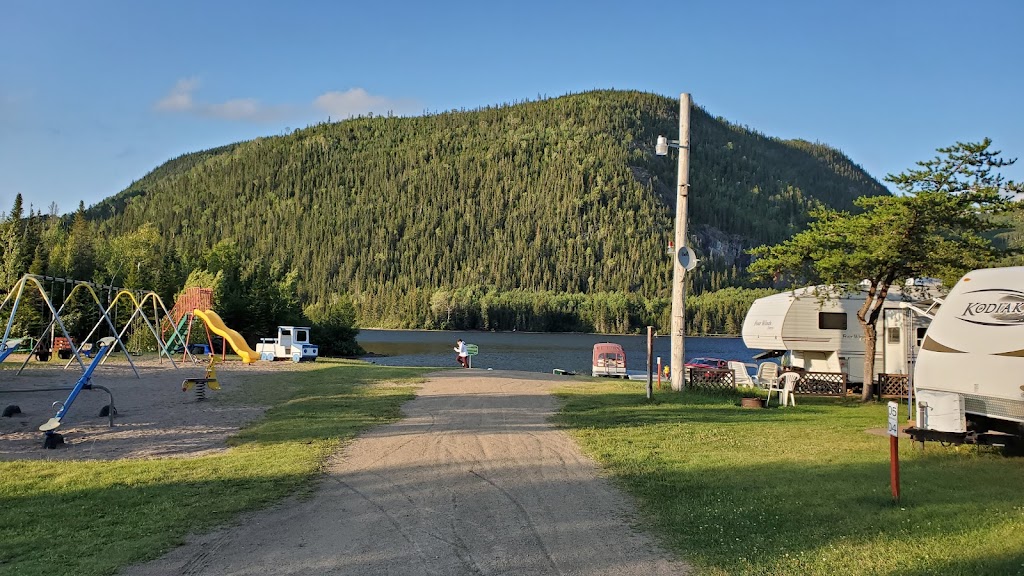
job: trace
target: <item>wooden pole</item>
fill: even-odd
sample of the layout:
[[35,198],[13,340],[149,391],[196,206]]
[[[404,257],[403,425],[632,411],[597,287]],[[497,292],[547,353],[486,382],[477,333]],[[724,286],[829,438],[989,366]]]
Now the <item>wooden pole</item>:
[[890,438],[890,476],[892,495],[895,502],[899,502],[900,498],[900,482],[898,452],[898,436],[899,432],[898,423],[898,417],[899,403],[891,401],[888,404],[888,431]]
[[896,502],[900,502],[900,477],[898,453],[898,438],[895,436],[890,436],[890,453],[891,467],[890,471],[892,495]]
[[[673,254],[672,316],[671,321],[671,341],[672,347],[670,364],[672,389],[676,391],[683,390],[685,382],[685,269],[676,254]],[[681,93],[680,98],[679,133],[678,190],[677,196],[674,246],[678,251],[686,247],[689,152],[689,131],[691,102],[689,93]]]
[[647,376],[646,397],[648,400],[652,399],[653,391],[653,372],[652,368],[653,364],[653,326],[647,326]]

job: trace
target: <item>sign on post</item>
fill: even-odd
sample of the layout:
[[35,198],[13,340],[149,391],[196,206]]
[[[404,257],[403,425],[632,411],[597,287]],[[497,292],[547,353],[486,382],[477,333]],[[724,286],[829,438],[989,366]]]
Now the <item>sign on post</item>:
[[479,350],[478,345],[472,344],[467,343],[466,348],[468,356],[469,367],[472,368],[472,357],[478,354]]
[[888,434],[893,437],[898,437],[898,403],[891,401],[888,404]]

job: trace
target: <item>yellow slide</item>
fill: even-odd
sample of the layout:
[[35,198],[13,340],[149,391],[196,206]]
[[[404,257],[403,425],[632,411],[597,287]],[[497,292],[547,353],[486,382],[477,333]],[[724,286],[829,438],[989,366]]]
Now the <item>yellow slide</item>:
[[240,356],[245,363],[252,363],[259,360],[259,354],[249,347],[242,336],[236,331],[227,327],[217,313],[212,310],[204,310],[195,309],[194,314],[205,322],[208,327],[215,333],[225,339],[236,353]]

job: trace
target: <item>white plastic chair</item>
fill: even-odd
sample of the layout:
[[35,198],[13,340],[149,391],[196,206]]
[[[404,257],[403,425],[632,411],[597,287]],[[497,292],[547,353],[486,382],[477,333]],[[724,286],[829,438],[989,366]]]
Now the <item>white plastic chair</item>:
[[763,388],[768,388],[777,381],[779,373],[779,365],[773,362],[763,362],[758,367],[756,378],[757,385]]
[[771,395],[773,391],[778,391],[778,395],[780,406],[783,407],[789,404],[796,407],[795,398],[795,386],[801,375],[796,372],[788,372],[783,374],[772,383],[768,392],[768,401],[766,405],[770,404]]
[[728,368],[734,372],[734,379],[736,386],[743,386],[754,387],[755,385],[754,379],[751,377],[744,363],[737,361],[728,361]]

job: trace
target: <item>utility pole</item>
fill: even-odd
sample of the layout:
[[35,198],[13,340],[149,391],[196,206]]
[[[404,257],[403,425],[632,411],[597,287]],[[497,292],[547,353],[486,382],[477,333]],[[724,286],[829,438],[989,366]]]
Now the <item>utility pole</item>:
[[[672,316],[671,329],[671,386],[674,391],[681,391],[685,386],[685,268],[677,254],[673,254]],[[686,250],[687,224],[688,177],[689,159],[689,130],[691,101],[689,93],[681,93],[680,98],[679,129],[678,191],[676,201],[675,246],[678,251]]]

